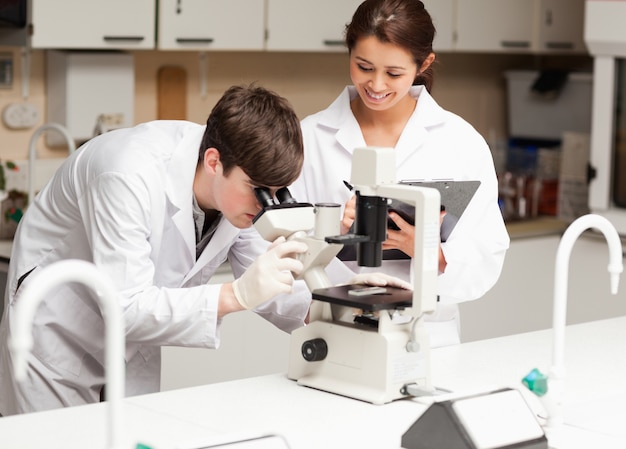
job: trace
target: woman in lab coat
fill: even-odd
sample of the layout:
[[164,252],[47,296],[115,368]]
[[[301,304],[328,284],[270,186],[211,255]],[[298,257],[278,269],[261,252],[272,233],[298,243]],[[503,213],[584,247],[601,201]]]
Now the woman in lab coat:
[[[430,16],[419,0],[367,0],[360,5],[346,29],[346,38],[352,82],[327,109],[305,118],[302,123],[305,152],[305,162],[300,178],[289,188],[299,201],[320,202],[336,202],[345,205],[342,226],[343,233],[348,231],[355,217],[355,197],[343,182],[350,180],[352,155],[355,148],[366,146],[393,147],[396,153],[397,180],[480,180],[481,184],[450,236],[440,246],[439,269],[439,300],[437,310],[425,319],[433,347],[457,343],[460,339],[458,303],[479,298],[493,286],[500,274],[509,239],[498,205],[497,181],[491,153],[485,141],[471,125],[458,116],[440,107],[429,93],[432,82],[432,65],[436,59],[431,47],[435,32]],[[399,250],[413,258],[413,227],[392,211],[390,216],[400,229],[388,231],[388,238],[382,248]],[[406,260],[383,260],[383,266],[374,270],[386,272],[407,280],[411,280],[410,261]],[[355,271],[370,270],[356,266],[356,262],[345,262]]]
[[[29,282],[36,282],[36,272],[61,259],[80,259],[92,262],[116,284],[126,329],[126,394],[133,395],[160,390],[160,347],[166,345],[217,348],[220,342],[219,327],[224,315],[250,308],[288,333],[303,324],[311,296],[303,284],[290,295],[293,280],[288,271],[299,272],[303,265],[292,256],[306,250],[304,243],[277,241],[270,248],[251,226],[253,217],[261,210],[253,189],[261,185],[273,191],[294,181],[302,162],[302,145],[299,121],[287,101],[260,87],[231,87],[212,111],[205,126],[183,121],[158,121],[106,133],[86,143],[66,161],[28,209],[15,236],[8,277],[7,301],[0,329],[0,414],[7,415],[100,401],[104,380],[104,321],[98,305],[87,289],[70,283],[49,294],[37,311],[33,325],[34,351],[29,357],[27,381],[16,384],[8,343],[14,318],[14,307]],[[224,261],[230,262],[236,282],[209,286],[210,278]]]

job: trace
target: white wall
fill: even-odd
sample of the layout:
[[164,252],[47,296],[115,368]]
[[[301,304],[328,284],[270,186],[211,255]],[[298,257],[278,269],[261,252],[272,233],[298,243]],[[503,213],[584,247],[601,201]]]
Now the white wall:
[[[552,315],[555,263],[560,235],[512,240],[500,278],[494,287],[482,299],[461,304],[461,335],[464,342],[548,328],[552,327]],[[609,290],[608,249],[603,237],[587,232],[575,244],[572,251],[568,275],[568,305],[567,322],[572,324],[617,316],[626,315],[626,276],[622,276],[621,289],[617,296],[611,295]]]

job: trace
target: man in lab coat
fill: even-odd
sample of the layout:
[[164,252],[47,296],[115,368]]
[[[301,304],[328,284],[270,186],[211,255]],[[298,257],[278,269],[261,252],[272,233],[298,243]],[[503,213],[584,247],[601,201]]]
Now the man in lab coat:
[[[160,383],[160,347],[165,345],[216,348],[220,345],[219,326],[225,314],[250,308],[288,333],[303,324],[309,306],[310,294],[303,284],[293,288],[290,271],[298,273],[303,266],[294,256],[307,250],[305,243],[279,240],[270,245],[251,226],[253,217],[261,210],[253,188],[266,186],[272,192],[294,181],[302,168],[303,151],[299,120],[286,100],[258,86],[230,88],[214,107],[205,126],[183,121],[157,121],[106,133],[86,143],[68,159],[30,205],[16,232],[9,271],[5,313],[0,326],[0,414],[7,415],[96,402],[100,401],[104,382],[104,321],[98,305],[87,288],[71,283],[50,293],[37,310],[34,322],[34,349],[28,360],[28,380],[17,384],[8,347],[16,302],[38,271],[60,259],[80,259],[92,262],[115,283],[125,322],[127,396],[158,391]],[[229,261],[236,279],[232,284],[208,285],[209,279],[223,262]]]

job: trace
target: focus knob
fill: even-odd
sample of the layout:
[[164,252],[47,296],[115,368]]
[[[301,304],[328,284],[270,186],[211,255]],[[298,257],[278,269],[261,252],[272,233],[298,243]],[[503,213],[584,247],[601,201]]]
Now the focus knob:
[[328,352],[328,348],[325,340],[321,338],[309,340],[303,343],[301,349],[302,355],[305,360],[309,362],[319,361],[324,360]]

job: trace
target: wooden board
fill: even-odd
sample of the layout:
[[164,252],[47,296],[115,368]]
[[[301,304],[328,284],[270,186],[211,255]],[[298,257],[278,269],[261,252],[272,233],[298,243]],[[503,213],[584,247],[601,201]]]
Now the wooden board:
[[187,75],[184,68],[176,66],[163,66],[158,70],[157,79],[157,118],[163,120],[185,120],[187,107],[186,103],[187,89]]

